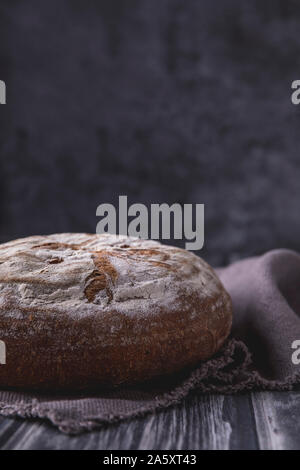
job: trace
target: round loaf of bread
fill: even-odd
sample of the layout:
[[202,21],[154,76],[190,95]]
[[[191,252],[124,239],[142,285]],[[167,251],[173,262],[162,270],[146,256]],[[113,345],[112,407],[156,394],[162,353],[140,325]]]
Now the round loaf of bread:
[[82,389],[133,383],[176,372],[187,366],[192,366],[216,353],[229,335],[232,319],[232,307],[230,298],[211,267],[199,257],[185,250],[151,241],[113,235],[57,234],[49,236],[35,236],[10,242],[0,245],[0,339],[6,345],[6,364],[0,364],[0,387],[48,390]]

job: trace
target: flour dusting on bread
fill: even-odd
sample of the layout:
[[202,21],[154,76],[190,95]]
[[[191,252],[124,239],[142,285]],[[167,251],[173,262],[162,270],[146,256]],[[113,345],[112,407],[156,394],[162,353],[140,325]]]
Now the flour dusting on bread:
[[213,297],[219,288],[220,283],[210,267],[200,258],[182,249],[162,245],[157,242],[122,236],[77,234],[56,234],[48,236],[37,236],[13,241],[0,246],[0,299],[16,306],[41,307],[41,311],[53,308],[54,303],[57,314],[67,312],[71,315],[80,316],[99,314],[99,305],[103,311],[112,309],[127,315],[146,315],[153,314],[166,304],[170,310],[178,297],[195,291],[200,298]]

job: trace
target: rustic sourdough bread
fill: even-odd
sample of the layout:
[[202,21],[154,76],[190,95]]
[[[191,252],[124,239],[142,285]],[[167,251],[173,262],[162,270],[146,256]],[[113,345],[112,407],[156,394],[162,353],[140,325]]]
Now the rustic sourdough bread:
[[0,386],[29,389],[74,390],[100,386],[114,386],[124,383],[132,383],[175,372],[212,356],[222,345],[230,332],[232,317],[231,301],[213,270],[200,258],[187,251],[155,242],[113,235],[59,234],[48,236],[34,236],[0,245],[0,339],[6,343],[7,365],[0,365]]

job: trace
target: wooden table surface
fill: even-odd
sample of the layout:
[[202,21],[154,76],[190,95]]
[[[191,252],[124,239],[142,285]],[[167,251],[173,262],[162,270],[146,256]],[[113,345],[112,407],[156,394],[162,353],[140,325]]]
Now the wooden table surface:
[[192,395],[176,407],[146,417],[109,426],[101,430],[72,437],[61,433],[54,427],[44,422],[0,417],[0,449],[73,449],[134,450],[140,449],[153,450],[168,450],[209,449],[213,450],[242,449],[270,449],[274,450],[287,449],[300,449],[300,392],[257,392],[235,396],[222,396],[218,395],[202,396]]

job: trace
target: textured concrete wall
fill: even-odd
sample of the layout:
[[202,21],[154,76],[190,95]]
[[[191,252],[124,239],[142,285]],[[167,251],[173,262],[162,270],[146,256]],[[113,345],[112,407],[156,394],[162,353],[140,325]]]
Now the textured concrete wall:
[[0,8],[0,78],[7,83],[7,104],[0,108],[1,129],[0,134],[0,234],[2,239],[32,234],[65,231],[95,231],[97,220],[95,215],[96,207],[103,202],[117,202],[118,194],[128,194],[130,202],[206,203],[206,245],[201,254],[214,264],[221,264],[240,257],[283,246],[300,250],[300,164],[299,149],[300,109],[290,103],[291,82],[300,77],[300,4],[289,0],[219,1],[182,0],[74,1],[2,0]]

